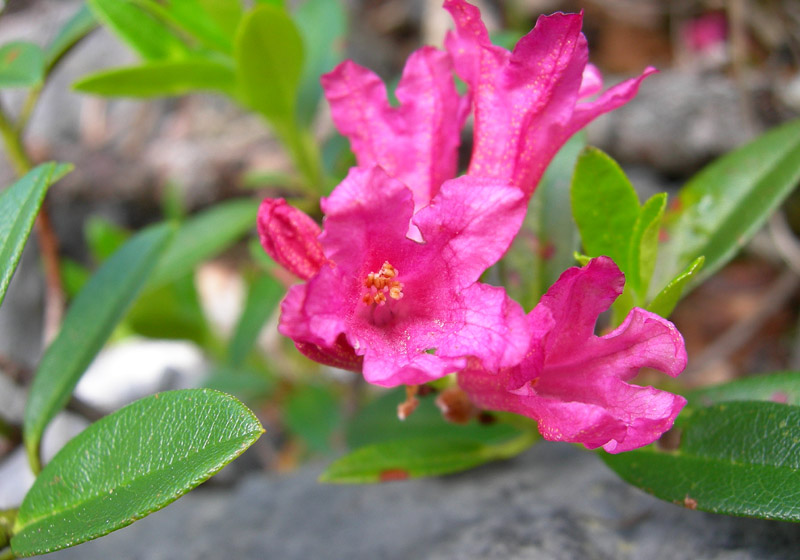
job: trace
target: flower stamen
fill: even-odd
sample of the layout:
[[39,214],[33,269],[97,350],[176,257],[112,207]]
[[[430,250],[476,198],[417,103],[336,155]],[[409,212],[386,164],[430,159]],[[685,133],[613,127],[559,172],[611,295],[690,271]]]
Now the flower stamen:
[[403,296],[403,290],[404,284],[394,279],[399,275],[399,271],[386,260],[378,273],[372,272],[368,273],[364,281],[364,286],[368,289],[362,296],[362,301],[367,305],[376,304],[380,306],[385,305],[387,299],[387,295],[394,300],[400,300]]

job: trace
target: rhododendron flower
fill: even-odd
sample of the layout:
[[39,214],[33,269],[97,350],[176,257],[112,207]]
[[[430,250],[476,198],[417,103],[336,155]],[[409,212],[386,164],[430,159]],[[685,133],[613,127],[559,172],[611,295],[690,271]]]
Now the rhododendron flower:
[[630,450],[653,442],[670,427],[686,402],[683,397],[649,387],[642,387],[626,383],[643,367],[654,368],[674,377],[685,368],[687,358],[682,337],[671,322],[644,310],[635,307],[619,327],[604,336],[593,335],[598,314],[607,310],[623,290],[624,277],[612,260],[606,257],[598,257],[582,268],[572,268],[564,272],[527,317],[533,333],[526,358],[517,366],[496,372],[488,371],[474,362],[458,375],[458,382],[476,405],[489,409],[509,411],[536,419],[542,436],[548,440],[578,442],[591,449],[601,446],[607,451],[614,453]]
[[588,64],[588,48],[585,36],[581,33],[582,15],[557,13],[539,18],[533,30],[519,40],[512,53],[491,43],[478,9],[463,0],[446,0],[444,6],[452,15],[456,28],[447,38],[445,44],[453,59],[456,72],[467,84],[474,103],[474,142],[469,174],[497,177],[510,181],[531,195],[551,159],[570,136],[598,116],[619,107],[632,99],[643,79],[656,70],[648,67],[641,76],[621,83],[602,93],[594,101],[578,102],[583,98],[598,93],[602,88],[602,78],[597,68]]
[[[323,234],[317,238],[303,217],[288,218],[274,209],[284,204],[267,198],[259,213],[259,231],[266,251],[291,270],[295,262],[318,264],[307,283],[291,287],[283,303],[279,331],[294,340],[301,352],[320,362],[363,372],[366,381],[383,386],[423,383],[465,368],[468,356],[491,371],[512,366],[524,357],[530,337],[524,311],[501,289],[476,282],[482,272],[502,256],[519,228],[525,212],[524,197],[518,188],[484,179],[465,177],[445,182],[429,205],[415,213],[412,191],[377,166],[370,169],[353,168],[348,176],[321,205],[326,215]],[[408,236],[409,230],[415,231],[415,240]],[[294,254],[307,250],[308,256]],[[325,260],[315,257],[321,252]]]

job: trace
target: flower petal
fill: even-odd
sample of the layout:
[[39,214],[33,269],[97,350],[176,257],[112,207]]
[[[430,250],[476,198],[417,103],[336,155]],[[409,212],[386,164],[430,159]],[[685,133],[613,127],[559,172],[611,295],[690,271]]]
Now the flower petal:
[[327,262],[319,240],[320,228],[309,216],[287,204],[283,198],[274,199],[266,198],[259,207],[257,222],[260,241],[267,254],[286,269],[302,279],[309,279]]

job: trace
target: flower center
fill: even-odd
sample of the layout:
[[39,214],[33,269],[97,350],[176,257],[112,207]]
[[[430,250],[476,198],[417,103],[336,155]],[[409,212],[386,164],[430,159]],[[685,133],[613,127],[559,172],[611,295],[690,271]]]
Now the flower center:
[[395,300],[400,300],[403,296],[403,284],[395,279],[400,272],[386,260],[378,273],[370,272],[366,277],[363,285],[367,288],[362,297],[362,301],[369,306],[376,303],[379,307],[385,305],[388,297]]

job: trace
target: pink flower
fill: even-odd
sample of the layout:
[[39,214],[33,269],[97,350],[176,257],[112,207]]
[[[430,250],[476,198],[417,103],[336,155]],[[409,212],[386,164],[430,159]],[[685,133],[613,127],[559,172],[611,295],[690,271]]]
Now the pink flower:
[[559,13],[539,18],[534,29],[519,41],[512,52],[491,44],[478,9],[463,0],[445,0],[444,7],[451,13],[457,29],[446,38],[446,47],[453,59],[456,72],[468,85],[474,104],[474,144],[469,174],[501,178],[512,182],[531,195],[551,159],[568,138],[598,116],[619,107],[632,99],[643,79],[656,70],[650,67],[639,77],[610,88],[593,101],[579,103],[580,99],[599,92],[602,88],[602,78],[596,68],[588,63],[588,44],[581,31],[582,15]]
[[[308,237],[301,242],[291,241],[292,249],[306,247],[311,256],[322,250],[326,261],[310,256],[298,261],[321,263],[306,284],[292,286],[282,305],[279,332],[293,339],[303,354],[323,363],[363,372],[366,381],[383,386],[423,383],[465,368],[468,356],[490,370],[513,366],[525,356],[530,335],[523,309],[501,289],[476,282],[482,272],[501,257],[519,228],[525,212],[524,196],[517,188],[486,179],[465,177],[445,182],[429,205],[415,213],[412,191],[377,166],[370,169],[355,168],[322,204],[326,217],[320,239]],[[271,231],[274,201],[266,200],[261,208],[260,231]],[[265,241],[265,247],[282,243],[290,235]]]
[[656,369],[675,377],[685,368],[687,358],[682,337],[671,322],[644,310],[635,307],[619,327],[605,336],[594,336],[595,323],[599,314],[607,310],[623,290],[624,277],[612,260],[606,257],[598,257],[582,268],[572,268],[563,273],[528,316],[532,335],[526,358],[517,366],[493,372],[472,361],[466,369],[458,374],[458,383],[478,406],[517,413],[536,419],[543,437],[548,440],[578,442],[591,449],[602,446],[608,452],[617,453],[650,444],[671,427],[676,417],[687,401],[682,397],[649,387],[627,384],[643,366]]
[[396,108],[390,107],[385,85],[377,75],[349,60],[342,63],[333,71],[321,78],[326,97],[330,103],[332,117],[339,131],[349,138],[359,166],[366,169],[379,164],[387,173],[403,182],[413,192],[416,209],[426,206],[444,181],[455,176],[461,129],[468,113],[469,105],[456,91],[452,75],[452,62],[446,53],[427,46],[410,55],[396,90],[400,106]]

